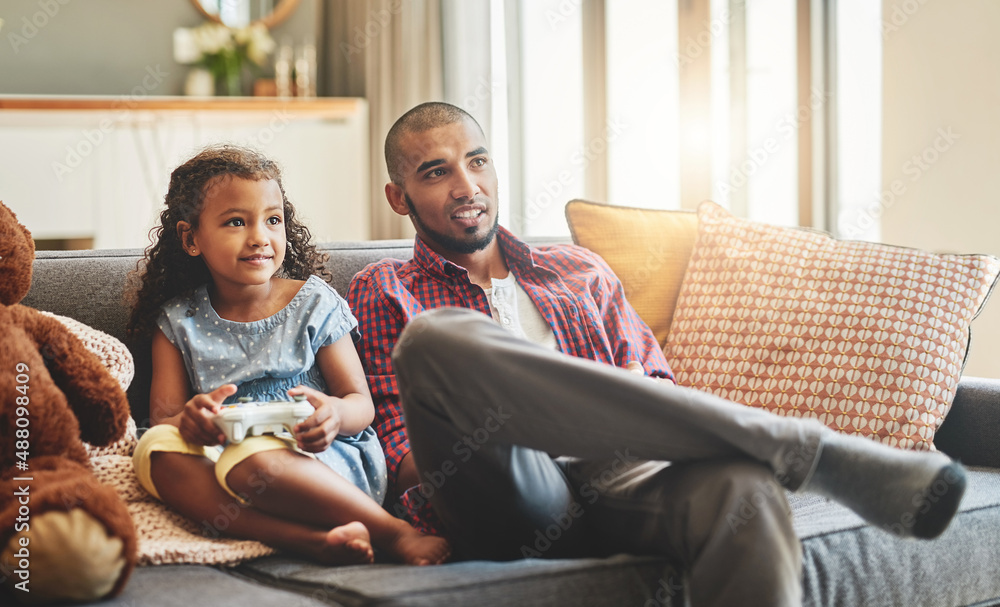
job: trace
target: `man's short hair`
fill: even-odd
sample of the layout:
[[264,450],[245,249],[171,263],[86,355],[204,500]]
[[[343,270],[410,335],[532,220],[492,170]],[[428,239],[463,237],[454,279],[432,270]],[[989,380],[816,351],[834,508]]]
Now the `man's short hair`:
[[390,129],[386,137],[384,151],[388,173],[391,181],[396,184],[402,184],[403,178],[401,171],[408,154],[415,154],[401,149],[400,143],[404,135],[408,133],[420,133],[432,129],[462,121],[467,119],[477,126],[481,134],[483,130],[476,120],[466,111],[449,103],[441,102],[425,102],[414,107],[401,116]]

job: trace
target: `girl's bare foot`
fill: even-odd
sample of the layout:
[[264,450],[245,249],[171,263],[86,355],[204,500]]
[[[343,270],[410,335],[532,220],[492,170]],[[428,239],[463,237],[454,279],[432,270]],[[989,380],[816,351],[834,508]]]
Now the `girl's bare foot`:
[[326,534],[325,543],[318,556],[320,561],[325,564],[331,565],[370,564],[375,560],[368,530],[361,522],[356,521],[334,528]]
[[424,534],[406,524],[387,548],[388,552],[406,564],[417,565],[435,565],[443,563],[451,554],[450,544],[444,538]]

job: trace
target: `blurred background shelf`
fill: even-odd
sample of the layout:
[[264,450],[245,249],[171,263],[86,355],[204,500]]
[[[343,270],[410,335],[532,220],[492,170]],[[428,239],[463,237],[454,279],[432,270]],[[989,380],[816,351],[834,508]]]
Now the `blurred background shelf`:
[[368,106],[362,98],[285,99],[252,97],[198,98],[184,97],[38,96],[0,95],[0,197],[39,240],[76,241],[76,246],[92,243],[93,248],[144,247],[149,244],[148,232],[156,223],[172,169],[206,145],[221,143],[236,143],[257,148],[281,164],[286,193],[318,241],[369,239],[369,219]]

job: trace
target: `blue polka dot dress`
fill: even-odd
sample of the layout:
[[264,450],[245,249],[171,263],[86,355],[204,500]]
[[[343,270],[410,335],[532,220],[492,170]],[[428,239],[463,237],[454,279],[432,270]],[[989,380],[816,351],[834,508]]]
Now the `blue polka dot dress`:
[[[249,397],[255,401],[288,401],[287,390],[301,384],[326,392],[327,385],[316,363],[316,352],[349,334],[357,339],[357,322],[345,300],[322,279],[312,275],[284,309],[265,319],[246,323],[230,321],[218,316],[211,304],[206,284],[197,289],[191,297],[176,298],[164,304],[158,325],[170,342],[179,349],[185,362],[191,384],[196,393],[209,392],[226,383],[236,384],[239,390],[225,402],[234,402],[241,397]],[[371,496],[380,505],[384,500],[387,482],[384,454],[373,429],[369,427],[354,436],[339,436],[326,451],[315,455],[318,459]]]

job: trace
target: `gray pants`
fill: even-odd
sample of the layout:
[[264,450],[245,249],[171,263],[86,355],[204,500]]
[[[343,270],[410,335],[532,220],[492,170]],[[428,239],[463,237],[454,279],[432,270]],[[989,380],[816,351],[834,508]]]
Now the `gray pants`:
[[418,315],[402,333],[393,355],[410,443],[425,491],[448,531],[458,555],[465,558],[504,559],[601,555],[621,552],[664,555],[685,572],[692,605],[798,605],[801,601],[801,547],[793,531],[783,486],[794,490],[805,481],[817,460],[822,427],[819,423],[781,417],[689,389],[660,383],[621,369],[555,352],[515,338],[479,312],[444,307]]

